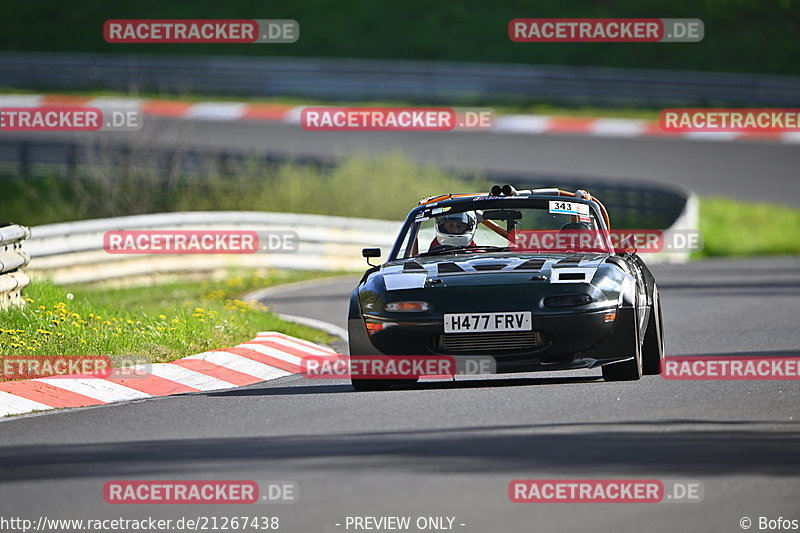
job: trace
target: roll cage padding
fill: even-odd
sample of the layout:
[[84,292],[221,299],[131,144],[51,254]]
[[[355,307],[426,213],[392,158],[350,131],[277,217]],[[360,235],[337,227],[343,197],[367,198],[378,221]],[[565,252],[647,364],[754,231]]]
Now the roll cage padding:
[[[575,192],[571,192],[559,189],[556,189],[559,196],[570,197],[575,197],[588,200],[593,201],[597,204],[599,208],[607,229],[611,230],[610,219],[607,210],[599,200],[591,195],[588,191],[581,189]],[[469,193],[465,194],[448,194],[425,198],[419,201],[419,205],[437,202],[453,198],[474,196],[478,196],[478,193]],[[480,222],[502,237],[508,240],[509,236],[508,231],[492,221],[486,220]],[[572,221],[577,222],[580,217],[572,216]]]

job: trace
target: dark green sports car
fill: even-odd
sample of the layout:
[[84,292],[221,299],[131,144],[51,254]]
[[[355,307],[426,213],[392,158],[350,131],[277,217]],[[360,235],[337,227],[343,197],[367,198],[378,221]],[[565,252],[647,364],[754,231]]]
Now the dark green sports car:
[[[507,186],[493,186],[491,193],[446,195],[424,199],[408,216],[385,264],[368,269],[351,296],[348,319],[350,356],[478,356],[491,358],[497,373],[543,371],[602,367],[604,380],[638,380],[642,374],[659,374],[664,354],[660,304],[655,279],[630,242],[615,247],[609,239],[609,220],[604,206],[586,191],[568,192],[556,189],[517,190]],[[394,382],[387,379],[369,379],[352,376],[353,386],[359,390],[386,389]],[[380,249],[364,249],[363,256],[380,257]]]

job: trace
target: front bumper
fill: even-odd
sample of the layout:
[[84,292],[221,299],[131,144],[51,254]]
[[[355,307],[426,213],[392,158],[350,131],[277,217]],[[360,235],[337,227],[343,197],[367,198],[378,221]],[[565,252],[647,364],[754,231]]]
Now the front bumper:
[[[630,355],[624,341],[630,325],[634,323],[625,309],[616,307],[588,312],[539,315],[533,314],[532,320],[533,330],[539,332],[543,341],[541,345],[524,349],[509,349],[447,352],[440,341],[443,330],[443,318],[397,320],[379,316],[369,315],[363,318],[351,318],[349,325],[351,355],[439,355],[493,357],[497,373],[556,370],[594,367],[605,363],[627,359]],[[607,313],[617,311],[617,320],[606,323]]]

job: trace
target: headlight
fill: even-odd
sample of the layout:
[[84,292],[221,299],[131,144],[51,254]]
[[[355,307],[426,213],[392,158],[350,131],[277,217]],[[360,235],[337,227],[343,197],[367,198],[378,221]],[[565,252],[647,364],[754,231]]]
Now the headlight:
[[401,301],[397,302],[391,302],[386,304],[384,308],[386,312],[425,312],[430,310],[430,306],[427,302],[421,301]]
[[565,294],[561,295],[557,295],[549,296],[544,299],[544,305],[550,307],[560,307],[584,305],[591,303],[593,300],[591,296],[587,294]]

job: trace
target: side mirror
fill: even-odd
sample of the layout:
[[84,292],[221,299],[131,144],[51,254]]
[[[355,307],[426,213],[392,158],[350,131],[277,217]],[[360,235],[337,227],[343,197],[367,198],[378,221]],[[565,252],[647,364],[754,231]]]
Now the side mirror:
[[367,264],[373,267],[377,265],[370,264],[369,258],[379,258],[381,255],[381,248],[363,248],[362,251],[362,256],[367,259]]

